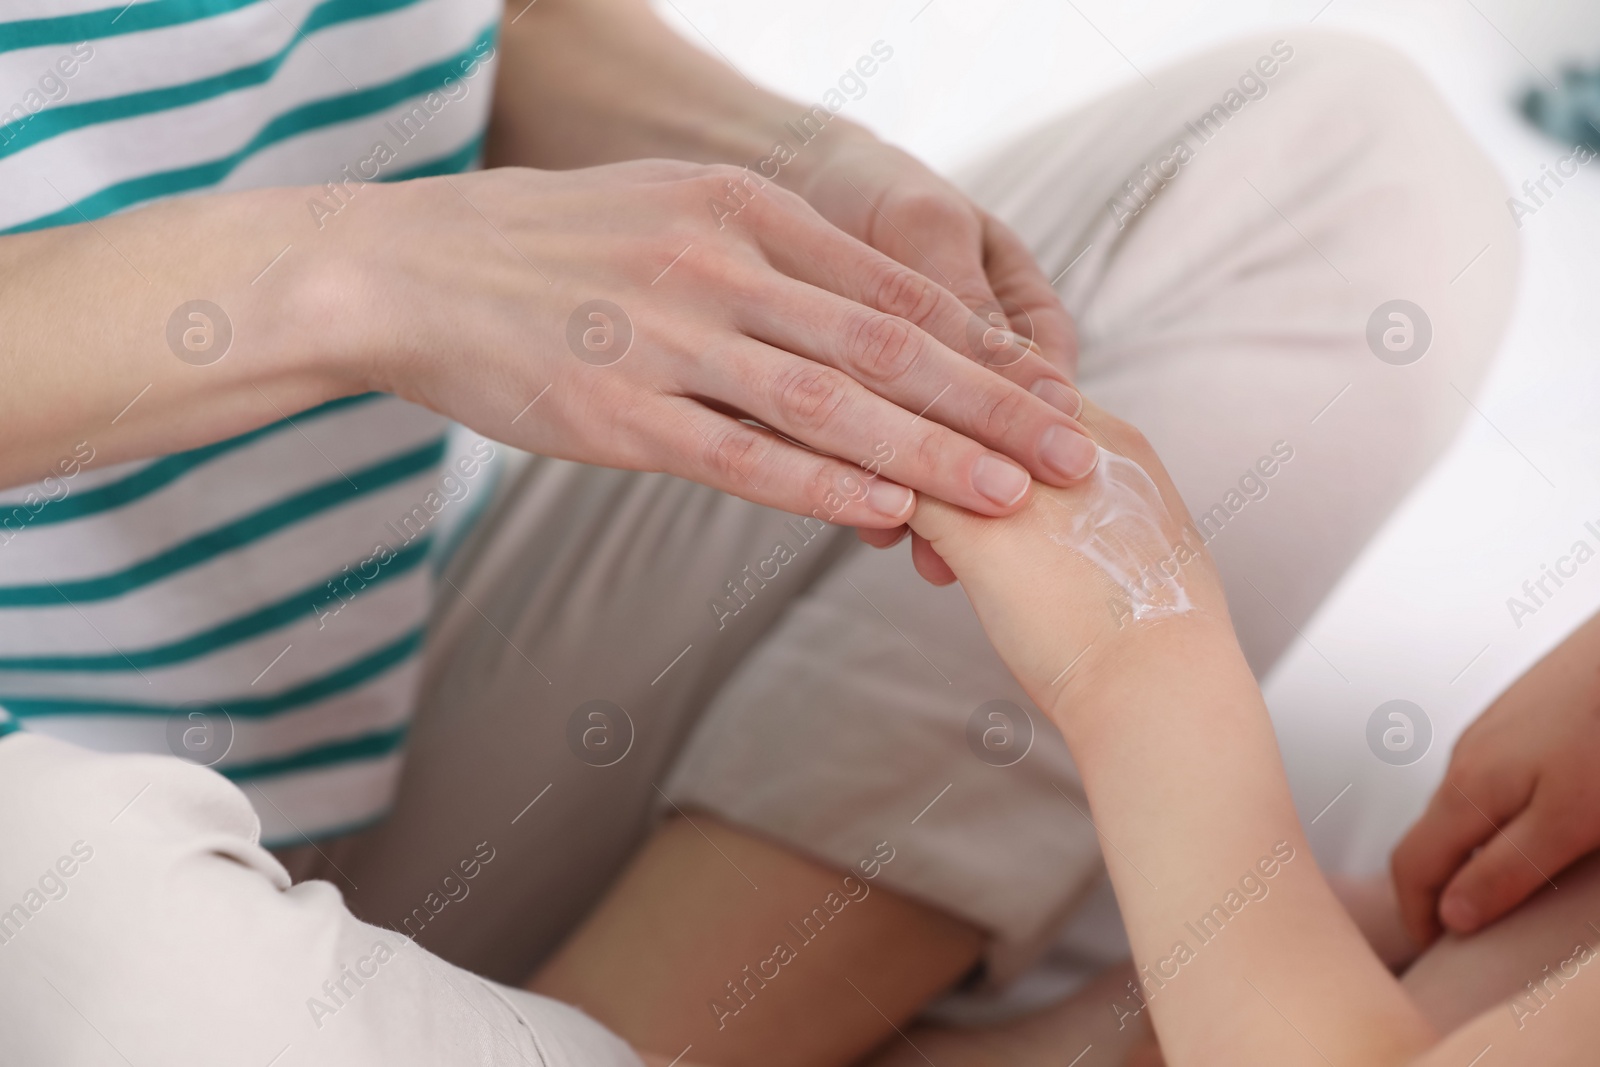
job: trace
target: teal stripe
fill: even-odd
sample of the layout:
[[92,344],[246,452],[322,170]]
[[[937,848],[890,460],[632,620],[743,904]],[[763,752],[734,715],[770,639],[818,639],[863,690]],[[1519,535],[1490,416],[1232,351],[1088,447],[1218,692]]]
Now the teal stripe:
[[0,52],[57,44],[69,44],[172,26],[218,16],[255,4],[261,0],[153,0],[149,2],[128,4],[120,3],[97,10],[58,16],[51,16],[0,23]]
[[[23,526],[39,526],[71,521],[126,505],[167,485],[202,465],[263,438],[290,428],[295,423],[285,419],[217,443],[162,458],[121,479],[50,503],[27,519]],[[380,393],[368,393],[336,400],[304,411],[294,417],[294,421],[302,423],[386,396]],[[20,510],[24,505],[19,501],[0,501],[0,524],[5,523],[4,509]]]
[[58,583],[0,587],[0,608],[56,606],[111,599],[238,549],[296,523],[437,466],[445,452],[445,439],[442,435],[426,445],[358,471],[350,476],[330,480],[179,544],[115,574]]
[[0,709],[0,738],[12,733],[20,732],[22,726],[3,709]]
[[[346,576],[341,571],[295,592],[274,603],[178,641],[156,647],[92,655],[72,655],[0,657],[0,671],[65,672],[122,672],[164,667],[197,659],[275,629],[315,616],[318,607],[334,599],[328,585]],[[365,580],[357,594],[407,573],[429,557],[431,537],[422,537],[396,552],[390,562],[383,564],[373,578]]]
[[393,105],[443,86],[445,78],[459,76],[461,63],[477,58],[477,51],[493,42],[498,25],[491,24],[465,49],[451,57],[377,86],[304,104],[272,118],[240,150],[215,160],[117,182],[53,213],[0,230],[0,235],[32,231],[102,217],[137,203],[213,186],[228,177],[244,160],[270,146],[310,131],[378,113]]
[[247,764],[219,765],[215,769],[235,782],[321,768],[342,763],[386,757],[400,750],[407,733],[407,726],[402,726],[328,744],[289,755]]
[[454,151],[406,170],[398,171],[391,175],[383,176],[378,180],[386,182],[396,182],[462,172],[472,168],[479,160],[486,136],[486,129],[482,129],[459,148]]
[[[268,82],[288,58],[306,40],[306,36],[335,25],[388,13],[421,2],[417,0],[326,0],[313,9],[283,47],[274,54],[256,62],[193,81],[94,100],[56,105],[0,126],[0,159],[69,131],[190,105]],[[10,29],[0,23],[0,36],[7,35]]]
[[[353,690],[404,662],[416,653],[422,642],[424,627],[419,625],[395,641],[335,671],[275,695],[212,702],[237,719],[260,719],[296,709]],[[163,705],[126,702],[16,696],[3,696],[0,700],[18,718],[64,715],[127,714],[162,718],[184,714],[193,709],[193,702],[177,705]]]

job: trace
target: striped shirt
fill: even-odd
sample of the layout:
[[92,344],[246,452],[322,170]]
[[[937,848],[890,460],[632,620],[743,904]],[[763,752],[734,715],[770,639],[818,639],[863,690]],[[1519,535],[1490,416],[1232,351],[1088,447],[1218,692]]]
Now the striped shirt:
[[[173,753],[210,765],[242,785],[262,818],[265,843],[284,844],[345,831],[381,818],[395,790],[439,551],[489,497],[495,467],[493,446],[398,398],[374,394],[339,400],[234,438],[171,456],[107,467],[97,463],[92,435],[56,462],[38,484],[0,491],[0,732],[37,731],[100,750]],[[259,187],[394,180],[469,169],[480,157],[492,82],[499,0],[133,0],[0,0],[0,235],[81,222],[176,196]]]

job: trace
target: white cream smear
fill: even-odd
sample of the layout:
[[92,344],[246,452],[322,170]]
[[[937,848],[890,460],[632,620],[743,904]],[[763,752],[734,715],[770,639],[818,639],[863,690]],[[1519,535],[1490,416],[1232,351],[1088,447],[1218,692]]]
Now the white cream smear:
[[1174,545],[1163,531],[1162,520],[1168,513],[1156,486],[1140,464],[1102,448],[1094,471],[1080,487],[1081,504],[1070,508],[1061,504],[1051,513],[1062,520],[1050,534],[1050,540],[1074,550],[1094,564],[1128,595],[1132,620],[1142,620],[1189,612],[1193,607],[1179,578],[1181,566],[1195,554],[1188,545]]

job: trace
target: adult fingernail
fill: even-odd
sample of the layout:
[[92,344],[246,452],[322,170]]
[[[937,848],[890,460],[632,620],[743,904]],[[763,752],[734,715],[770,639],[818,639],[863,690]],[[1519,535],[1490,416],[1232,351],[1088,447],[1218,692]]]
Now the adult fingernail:
[[1476,908],[1464,898],[1459,896],[1446,896],[1440,904],[1439,913],[1441,921],[1448,929],[1458,932],[1464,932],[1476,929],[1478,922],[1478,913]]
[[1083,410],[1083,400],[1081,394],[1075,389],[1049,378],[1041,378],[1029,389],[1034,395],[1074,418]]
[[1063,478],[1075,480],[1086,476],[1095,469],[1099,456],[1099,450],[1096,444],[1084,435],[1064,426],[1055,425],[1047,428],[1041,438],[1039,451],[1040,459],[1044,464]]
[[997,505],[1008,507],[1018,502],[1026,494],[1031,480],[1029,474],[1019,467],[993,454],[988,454],[979,458],[973,469],[972,482],[977,491]]
[[908,514],[914,502],[914,493],[906,487],[876,478],[870,485],[866,498],[866,503],[871,510],[888,518],[901,518]]

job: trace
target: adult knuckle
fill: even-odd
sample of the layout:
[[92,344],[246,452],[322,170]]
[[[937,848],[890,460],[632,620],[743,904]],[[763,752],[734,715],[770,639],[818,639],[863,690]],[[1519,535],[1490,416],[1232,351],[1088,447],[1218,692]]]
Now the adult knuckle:
[[806,429],[817,429],[833,421],[846,399],[846,379],[836,371],[818,364],[806,364],[786,374],[778,386],[778,400],[781,410],[785,411],[798,427]]
[[910,373],[919,358],[919,345],[915,327],[902,319],[881,313],[869,312],[860,316],[848,334],[854,364],[864,378],[873,384],[886,384],[900,379]]
[[939,288],[932,281],[909,268],[885,258],[877,267],[869,288],[870,298],[877,309],[890,315],[913,322],[928,321],[940,302]]
[[707,436],[702,449],[702,465],[725,483],[742,484],[749,480],[751,471],[761,462],[770,447],[770,442],[753,430],[739,423]]
[[693,281],[707,292],[724,293],[743,290],[748,285],[751,272],[748,265],[743,263],[724,246],[703,247],[687,250],[692,241],[680,241],[670,238],[660,244],[656,259],[663,264],[671,263],[671,270],[682,274],[684,279]]
[[1031,395],[1011,385],[996,375],[994,382],[990,383],[986,395],[980,400],[977,427],[984,436],[993,439],[1006,434],[1024,420],[1031,401]]
[[764,197],[774,208],[781,207],[809,218],[823,225],[829,225],[810,203],[800,194],[792,190],[785,188],[762,176],[759,181],[764,190]]
[[977,216],[961,202],[948,193],[933,189],[918,189],[903,194],[894,201],[894,213],[909,228],[945,228],[964,225],[976,228]]
[[831,516],[841,509],[846,498],[846,488],[840,484],[840,480],[829,464],[820,462],[815,464],[810,474],[803,479],[805,498],[815,506]]
[[696,177],[698,188],[703,195],[714,200],[725,200],[731,196],[742,199],[753,197],[766,183],[750,171],[730,164],[709,164],[704,167]]
[[950,438],[946,432],[931,428],[919,436],[911,450],[911,458],[915,469],[930,471],[942,470],[947,468],[950,451]]

